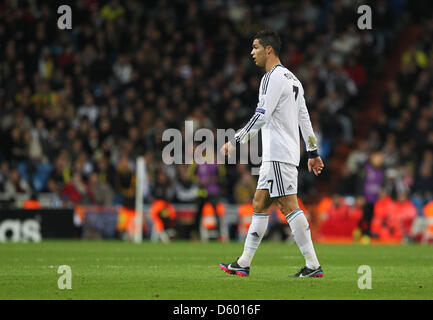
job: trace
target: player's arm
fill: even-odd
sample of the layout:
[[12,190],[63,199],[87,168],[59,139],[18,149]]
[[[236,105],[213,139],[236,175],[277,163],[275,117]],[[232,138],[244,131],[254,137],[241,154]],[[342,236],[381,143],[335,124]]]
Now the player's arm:
[[246,125],[235,134],[234,138],[227,143],[221,148],[221,152],[226,155],[230,153],[234,148],[236,144],[243,144],[256,135],[261,128],[268,122],[276,107],[281,96],[283,89],[282,81],[275,75],[271,75],[268,82],[264,81],[262,85],[266,85],[265,94],[261,97],[254,114]]
[[299,104],[300,102],[300,107],[298,116],[298,120],[301,133],[305,143],[308,156],[308,168],[309,172],[313,171],[316,176],[322,172],[324,165],[318,153],[317,140],[313,130],[311,122],[308,111],[306,106],[305,99],[303,94],[301,94]]

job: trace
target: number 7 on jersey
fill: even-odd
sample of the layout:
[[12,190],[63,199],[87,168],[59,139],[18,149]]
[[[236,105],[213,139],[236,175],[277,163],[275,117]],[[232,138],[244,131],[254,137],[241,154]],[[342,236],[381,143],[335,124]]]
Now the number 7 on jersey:
[[295,94],[295,101],[296,101],[298,96],[299,90],[299,88],[297,86],[293,85],[293,91]]

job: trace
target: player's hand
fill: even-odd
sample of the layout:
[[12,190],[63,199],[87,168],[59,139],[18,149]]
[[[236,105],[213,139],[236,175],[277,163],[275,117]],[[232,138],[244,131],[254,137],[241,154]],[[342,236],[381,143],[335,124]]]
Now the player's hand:
[[221,154],[225,156],[226,155],[228,155],[230,158],[230,154],[235,148],[229,140],[228,142],[223,145],[220,150]]
[[313,173],[317,176],[321,173],[324,167],[324,165],[322,160],[319,155],[318,157],[308,159],[308,168],[309,172],[313,171]]

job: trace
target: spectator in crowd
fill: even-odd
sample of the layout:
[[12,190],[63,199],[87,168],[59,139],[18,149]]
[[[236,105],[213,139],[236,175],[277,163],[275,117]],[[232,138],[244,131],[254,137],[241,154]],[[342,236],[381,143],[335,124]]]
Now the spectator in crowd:
[[18,127],[13,127],[10,133],[10,149],[7,150],[10,152],[10,158],[13,163],[16,163],[24,161],[27,157],[27,151],[28,147],[24,138],[24,132]]
[[94,203],[101,205],[110,205],[113,203],[114,193],[110,185],[106,182],[100,181],[99,178],[98,174],[96,172],[92,172],[89,177],[89,190],[93,196],[93,199]]
[[96,166],[95,171],[98,175],[99,181],[103,183],[106,183],[112,188],[116,187],[115,186],[116,169],[113,164],[110,163],[106,157],[101,155],[97,161],[97,165]]
[[49,176],[49,178],[53,180],[60,187],[64,186],[67,182],[68,184],[70,180],[71,173],[68,162],[68,158],[66,153],[61,153],[56,159],[54,165],[54,167]]
[[74,172],[71,177],[71,181],[64,186],[60,192],[60,194],[64,200],[68,203],[73,204],[79,204],[81,203],[86,204],[94,202],[94,198],[92,193],[87,183],[83,179],[81,173],[77,172]]
[[358,177],[356,173],[351,173],[351,172],[347,164],[344,164],[342,168],[341,174],[336,183],[335,192],[337,194],[345,196],[352,196],[357,194],[358,192]]
[[8,162],[4,161],[0,163],[0,192],[2,192],[4,193],[6,189],[6,182],[8,181],[9,173],[9,166]]
[[172,202],[174,199],[175,193],[175,189],[164,170],[160,167],[159,167],[157,171],[157,174],[155,178],[156,179],[152,186],[151,196],[151,200],[152,202],[158,200],[163,200],[167,202]]
[[256,188],[256,182],[251,174],[250,170],[247,165],[238,164],[239,180],[234,187],[234,195],[236,203],[241,204],[251,203],[252,199],[253,199]]
[[132,170],[126,154],[122,154],[116,167],[115,186],[115,190],[116,194],[120,197],[119,200],[122,204],[122,200],[130,198],[135,197],[135,176]]
[[5,188],[5,192],[9,197],[10,198],[14,198],[19,194],[27,194],[31,193],[31,189],[29,185],[26,181],[26,180],[22,178],[17,168],[11,168],[9,176],[7,180],[6,179]]
[[63,207],[65,203],[63,203],[60,194],[61,194],[61,190],[59,186],[56,182],[56,181],[50,178],[48,178],[46,189],[45,191],[51,194],[50,200],[49,207],[54,208],[59,208]]
[[433,181],[432,168],[429,164],[425,164],[421,167],[420,172],[420,174],[417,178],[413,187],[413,192],[417,195],[421,197],[424,201],[429,201],[427,200],[433,199]]
[[187,165],[179,165],[177,168],[177,175],[178,177],[175,186],[175,194],[176,202],[181,203],[194,203],[196,200],[198,189],[197,185],[193,183],[193,182],[188,175],[187,169]]
[[361,171],[368,159],[369,150],[367,142],[365,140],[361,140],[358,144],[357,148],[354,148],[349,155],[346,161],[347,166],[349,170],[350,174],[357,174]]

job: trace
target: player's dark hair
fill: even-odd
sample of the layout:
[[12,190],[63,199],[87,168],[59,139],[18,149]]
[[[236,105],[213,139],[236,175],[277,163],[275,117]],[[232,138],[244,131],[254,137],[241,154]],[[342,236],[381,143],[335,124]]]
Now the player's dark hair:
[[271,46],[277,56],[279,55],[281,46],[281,41],[278,35],[275,31],[269,29],[265,29],[260,31],[255,35],[253,39],[257,39],[261,45],[265,48],[268,46]]

